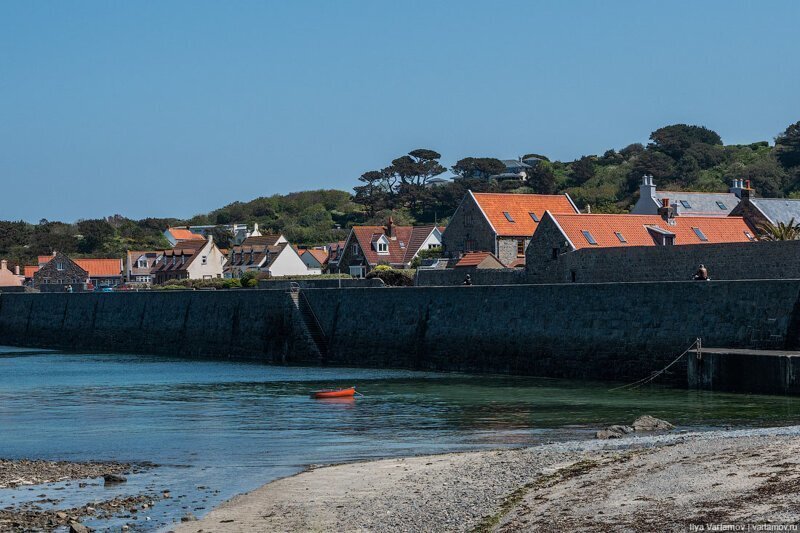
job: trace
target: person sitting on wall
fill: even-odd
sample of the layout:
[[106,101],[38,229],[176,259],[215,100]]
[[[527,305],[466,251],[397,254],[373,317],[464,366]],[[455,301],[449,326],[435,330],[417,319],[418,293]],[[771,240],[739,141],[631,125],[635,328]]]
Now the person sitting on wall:
[[467,274],[463,282],[463,285],[467,286],[471,286],[472,284],[471,276],[468,274]]
[[709,281],[708,272],[706,268],[703,264],[700,264],[698,270],[694,275],[692,279],[700,281]]

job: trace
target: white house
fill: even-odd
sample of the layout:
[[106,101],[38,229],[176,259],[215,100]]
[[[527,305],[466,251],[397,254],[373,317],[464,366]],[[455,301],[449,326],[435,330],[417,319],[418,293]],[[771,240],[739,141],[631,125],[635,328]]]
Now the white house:
[[160,284],[173,279],[207,279],[222,278],[223,270],[227,259],[215,244],[213,240],[213,236],[209,235],[207,239],[181,241],[172,249],[163,251],[158,257],[151,271],[154,283]]
[[233,246],[229,253],[228,264],[225,270],[225,277],[239,278],[244,272],[251,271],[267,274],[271,277],[296,276],[310,275],[308,268],[301,258],[297,250],[281,235],[264,235],[257,237],[249,237],[243,241],[241,245]]

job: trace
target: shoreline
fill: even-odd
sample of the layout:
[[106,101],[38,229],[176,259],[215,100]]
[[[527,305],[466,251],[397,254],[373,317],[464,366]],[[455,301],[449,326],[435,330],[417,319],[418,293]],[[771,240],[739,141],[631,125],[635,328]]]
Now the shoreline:
[[792,504],[792,496],[800,487],[800,426],[632,436],[620,439],[567,441],[524,448],[452,453],[308,467],[303,472],[274,481],[224,502],[198,521],[174,524],[175,533],[194,533],[200,531],[326,531],[340,529],[362,531],[452,530],[457,531],[510,531],[568,527],[599,531],[611,528],[685,531],[689,525],[738,522],[785,523],[800,521],[800,508]]

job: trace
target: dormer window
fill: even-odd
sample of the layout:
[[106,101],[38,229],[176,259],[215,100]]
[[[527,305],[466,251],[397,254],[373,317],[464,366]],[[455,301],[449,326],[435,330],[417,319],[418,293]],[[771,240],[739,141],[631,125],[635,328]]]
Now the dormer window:
[[147,262],[146,258],[139,258],[137,262],[137,268],[146,268],[147,266]]
[[374,246],[377,253],[381,255],[389,255],[389,241],[385,235],[381,235],[374,243]]

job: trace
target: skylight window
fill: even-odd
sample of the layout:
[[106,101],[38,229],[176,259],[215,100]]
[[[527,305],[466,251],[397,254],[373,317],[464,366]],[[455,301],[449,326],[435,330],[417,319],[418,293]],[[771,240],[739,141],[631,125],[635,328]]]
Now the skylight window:
[[691,207],[690,203],[686,200],[681,200],[680,202],[683,207],[687,209],[691,209]]
[[707,237],[704,234],[700,229],[696,227],[692,227],[692,229],[697,236],[701,241],[708,241]]
[[621,232],[615,232],[615,234],[618,239],[621,243],[627,243],[627,241]]
[[503,212],[504,215],[508,222],[514,223],[515,222],[510,213],[508,212]]
[[723,202],[719,201],[716,202],[716,203],[719,208],[723,210],[725,210],[727,209],[725,204]]
[[586,239],[588,243],[592,245],[597,245],[598,243],[597,242],[591,233],[587,230],[581,230],[581,232]]
[[533,221],[537,223],[540,221],[539,217],[533,212],[529,212],[529,214]]
[[751,241],[754,241],[755,239],[755,237],[749,232],[748,231],[744,231],[745,236]]

